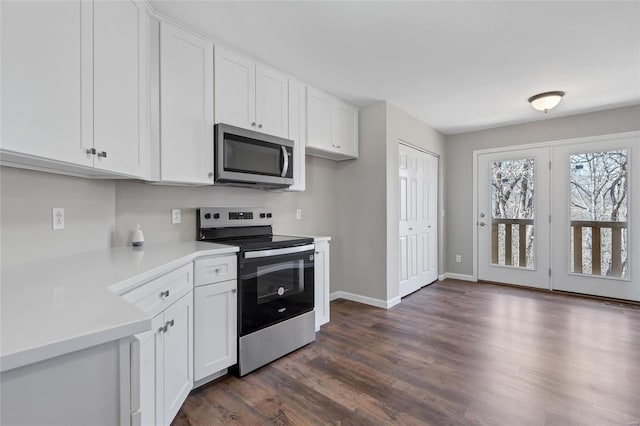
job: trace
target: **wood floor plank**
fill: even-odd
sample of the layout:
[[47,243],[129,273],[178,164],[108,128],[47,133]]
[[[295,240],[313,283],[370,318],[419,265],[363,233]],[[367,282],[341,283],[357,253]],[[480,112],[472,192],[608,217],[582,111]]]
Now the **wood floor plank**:
[[403,299],[401,304],[386,310],[344,300],[331,302],[331,323],[322,327],[315,342],[242,378],[227,377],[192,392],[173,423],[177,426],[229,424],[318,425],[402,424],[463,425],[640,425],[640,306],[511,287],[446,280],[424,288]]

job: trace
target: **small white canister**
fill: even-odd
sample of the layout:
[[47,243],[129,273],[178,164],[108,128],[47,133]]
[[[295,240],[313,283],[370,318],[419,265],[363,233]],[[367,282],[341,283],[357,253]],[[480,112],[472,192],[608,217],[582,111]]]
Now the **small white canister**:
[[144,235],[142,231],[141,226],[140,224],[137,224],[137,228],[132,238],[132,245],[135,247],[143,246],[144,242]]

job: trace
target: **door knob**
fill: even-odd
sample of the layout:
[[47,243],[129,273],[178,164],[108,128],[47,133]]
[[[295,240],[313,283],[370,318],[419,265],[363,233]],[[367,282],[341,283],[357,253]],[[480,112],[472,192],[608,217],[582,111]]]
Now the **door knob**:
[[485,217],[485,214],[484,213],[480,213],[480,217],[483,218]]
[[485,223],[484,222],[480,222],[479,225],[481,226],[485,226]]

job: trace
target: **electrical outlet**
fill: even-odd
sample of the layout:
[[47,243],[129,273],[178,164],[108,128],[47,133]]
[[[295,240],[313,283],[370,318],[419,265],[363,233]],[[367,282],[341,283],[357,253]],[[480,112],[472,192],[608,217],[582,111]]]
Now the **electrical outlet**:
[[64,216],[64,208],[52,208],[52,229],[55,230],[59,230],[64,229],[65,225]]
[[181,209],[172,209],[171,211],[172,217],[171,215],[172,220],[172,224],[180,224],[181,222]]
[[301,209],[297,209],[296,212],[296,218],[297,220],[301,220],[302,216],[302,211]]
[[462,259],[462,256],[460,255],[456,255],[455,259],[456,263],[461,263]]

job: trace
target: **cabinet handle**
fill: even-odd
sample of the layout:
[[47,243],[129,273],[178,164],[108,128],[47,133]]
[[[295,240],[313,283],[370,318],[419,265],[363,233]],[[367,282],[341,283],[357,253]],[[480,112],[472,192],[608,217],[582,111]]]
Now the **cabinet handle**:
[[166,324],[163,326],[161,326],[158,330],[159,333],[166,333],[168,329],[167,325]]
[[100,151],[102,152],[98,152],[97,155],[99,157],[107,158],[107,154],[106,151]]
[[336,148],[340,149],[341,147],[341,145],[337,145]]
[[215,268],[214,271],[217,275],[219,273],[221,272],[221,268]]
[[231,293],[236,293],[237,291],[237,289],[233,289],[232,288]]
[[252,122],[251,125],[253,127],[257,126],[256,125],[256,122]]
[[209,178],[212,178],[213,176],[213,172],[209,172],[208,175]]
[[320,254],[320,252],[319,251],[315,251],[315,254]]
[[170,290],[165,290],[160,293],[160,297],[162,298],[165,297],[169,297],[170,292],[168,291]]
[[174,321],[173,319],[169,321],[168,321],[165,326],[165,327],[169,328],[167,327],[173,327],[174,325]]
[[86,154],[88,154],[95,155],[96,153],[96,149],[94,148],[88,148],[90,149],[86,149]]
[[259,123],[258,128],[262,128],[263,127],[261,123],[260,125]]

